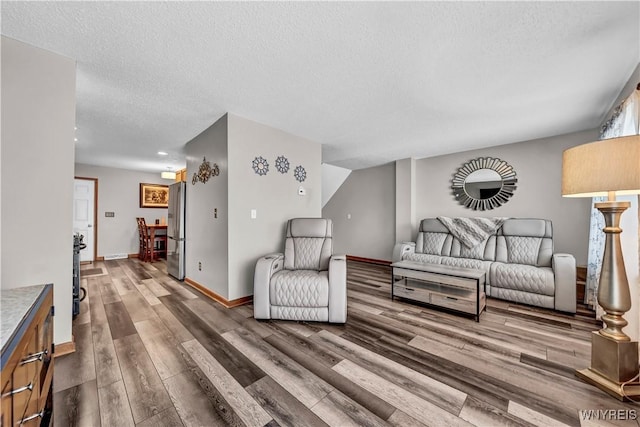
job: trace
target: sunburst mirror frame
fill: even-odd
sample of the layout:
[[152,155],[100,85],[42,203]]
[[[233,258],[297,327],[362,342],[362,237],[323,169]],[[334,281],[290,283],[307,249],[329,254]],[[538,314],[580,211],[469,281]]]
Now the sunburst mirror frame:
[[[469,161],[457,170],[453,176],[451,188],[455,199],[461,204],[470,209],[475,210],[490,210],[499,207],[508,201],[515,191],[517,182],[516,173],[512,166],[505,161],[498,158],[486,157],[480,157]],[[465,190],[465,181],[470,174],[480,169],[489,169],[497,172],[501,179],[502,185],[496,194],[486,199],[480,199],[470,196]]]

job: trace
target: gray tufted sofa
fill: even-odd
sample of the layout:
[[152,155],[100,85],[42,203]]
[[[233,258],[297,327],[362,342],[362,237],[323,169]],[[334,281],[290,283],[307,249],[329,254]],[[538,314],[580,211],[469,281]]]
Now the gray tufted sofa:
[[298,218],[289,220],[287,224],[284,254],[280,253],[264,256],[257,261],[254,277],[254,318],[259,319],[278,319],[345,323],[347,314],[346,269],[346,256],[332,254],[332,223],[331,219],[313,218]]
[[460,243],[437,218],[428,218],[421,221],[416,242],[405,242],[394,245],[393,262],[405,260],[429,264],[436,264],[484,270],[486,274],[486,292],[487,296],[548,308],[571,313],[576,313],[576,263],[572,254],[553,254],[552,224],[550,220],[536,219],[507,219],[497,231],[483,242],[471,249]]

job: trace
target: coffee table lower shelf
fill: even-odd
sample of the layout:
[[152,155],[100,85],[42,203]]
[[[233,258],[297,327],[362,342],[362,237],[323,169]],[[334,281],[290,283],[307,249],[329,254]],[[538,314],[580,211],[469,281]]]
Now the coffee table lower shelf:
[[484,291],[484,273],[477,270],[454,268],[447,269],[442,266],[431,267],[414,266],[405,262],[392,264],[392,283],[391,298],[397,297],[421,303],[436,308],[440,308],[472,316],[479,322],[480,315],[486,307],[486,295]]

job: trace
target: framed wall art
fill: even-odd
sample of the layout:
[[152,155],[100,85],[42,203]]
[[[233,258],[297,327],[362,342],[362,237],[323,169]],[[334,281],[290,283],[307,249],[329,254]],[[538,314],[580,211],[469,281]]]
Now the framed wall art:
[[169,192],[168,185],[140,183],[140,208],[168,208]]

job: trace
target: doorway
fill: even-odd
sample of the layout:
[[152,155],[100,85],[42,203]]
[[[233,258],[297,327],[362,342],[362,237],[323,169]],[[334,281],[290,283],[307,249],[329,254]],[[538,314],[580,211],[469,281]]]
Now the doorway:
[[74,181],[73,216],[73,232],[81,234],[86,245],[85,249],[80,251],[80,262],[92,262],[96,259],[97,253],[97,208],[98,182],[97,178],[75,177]]

